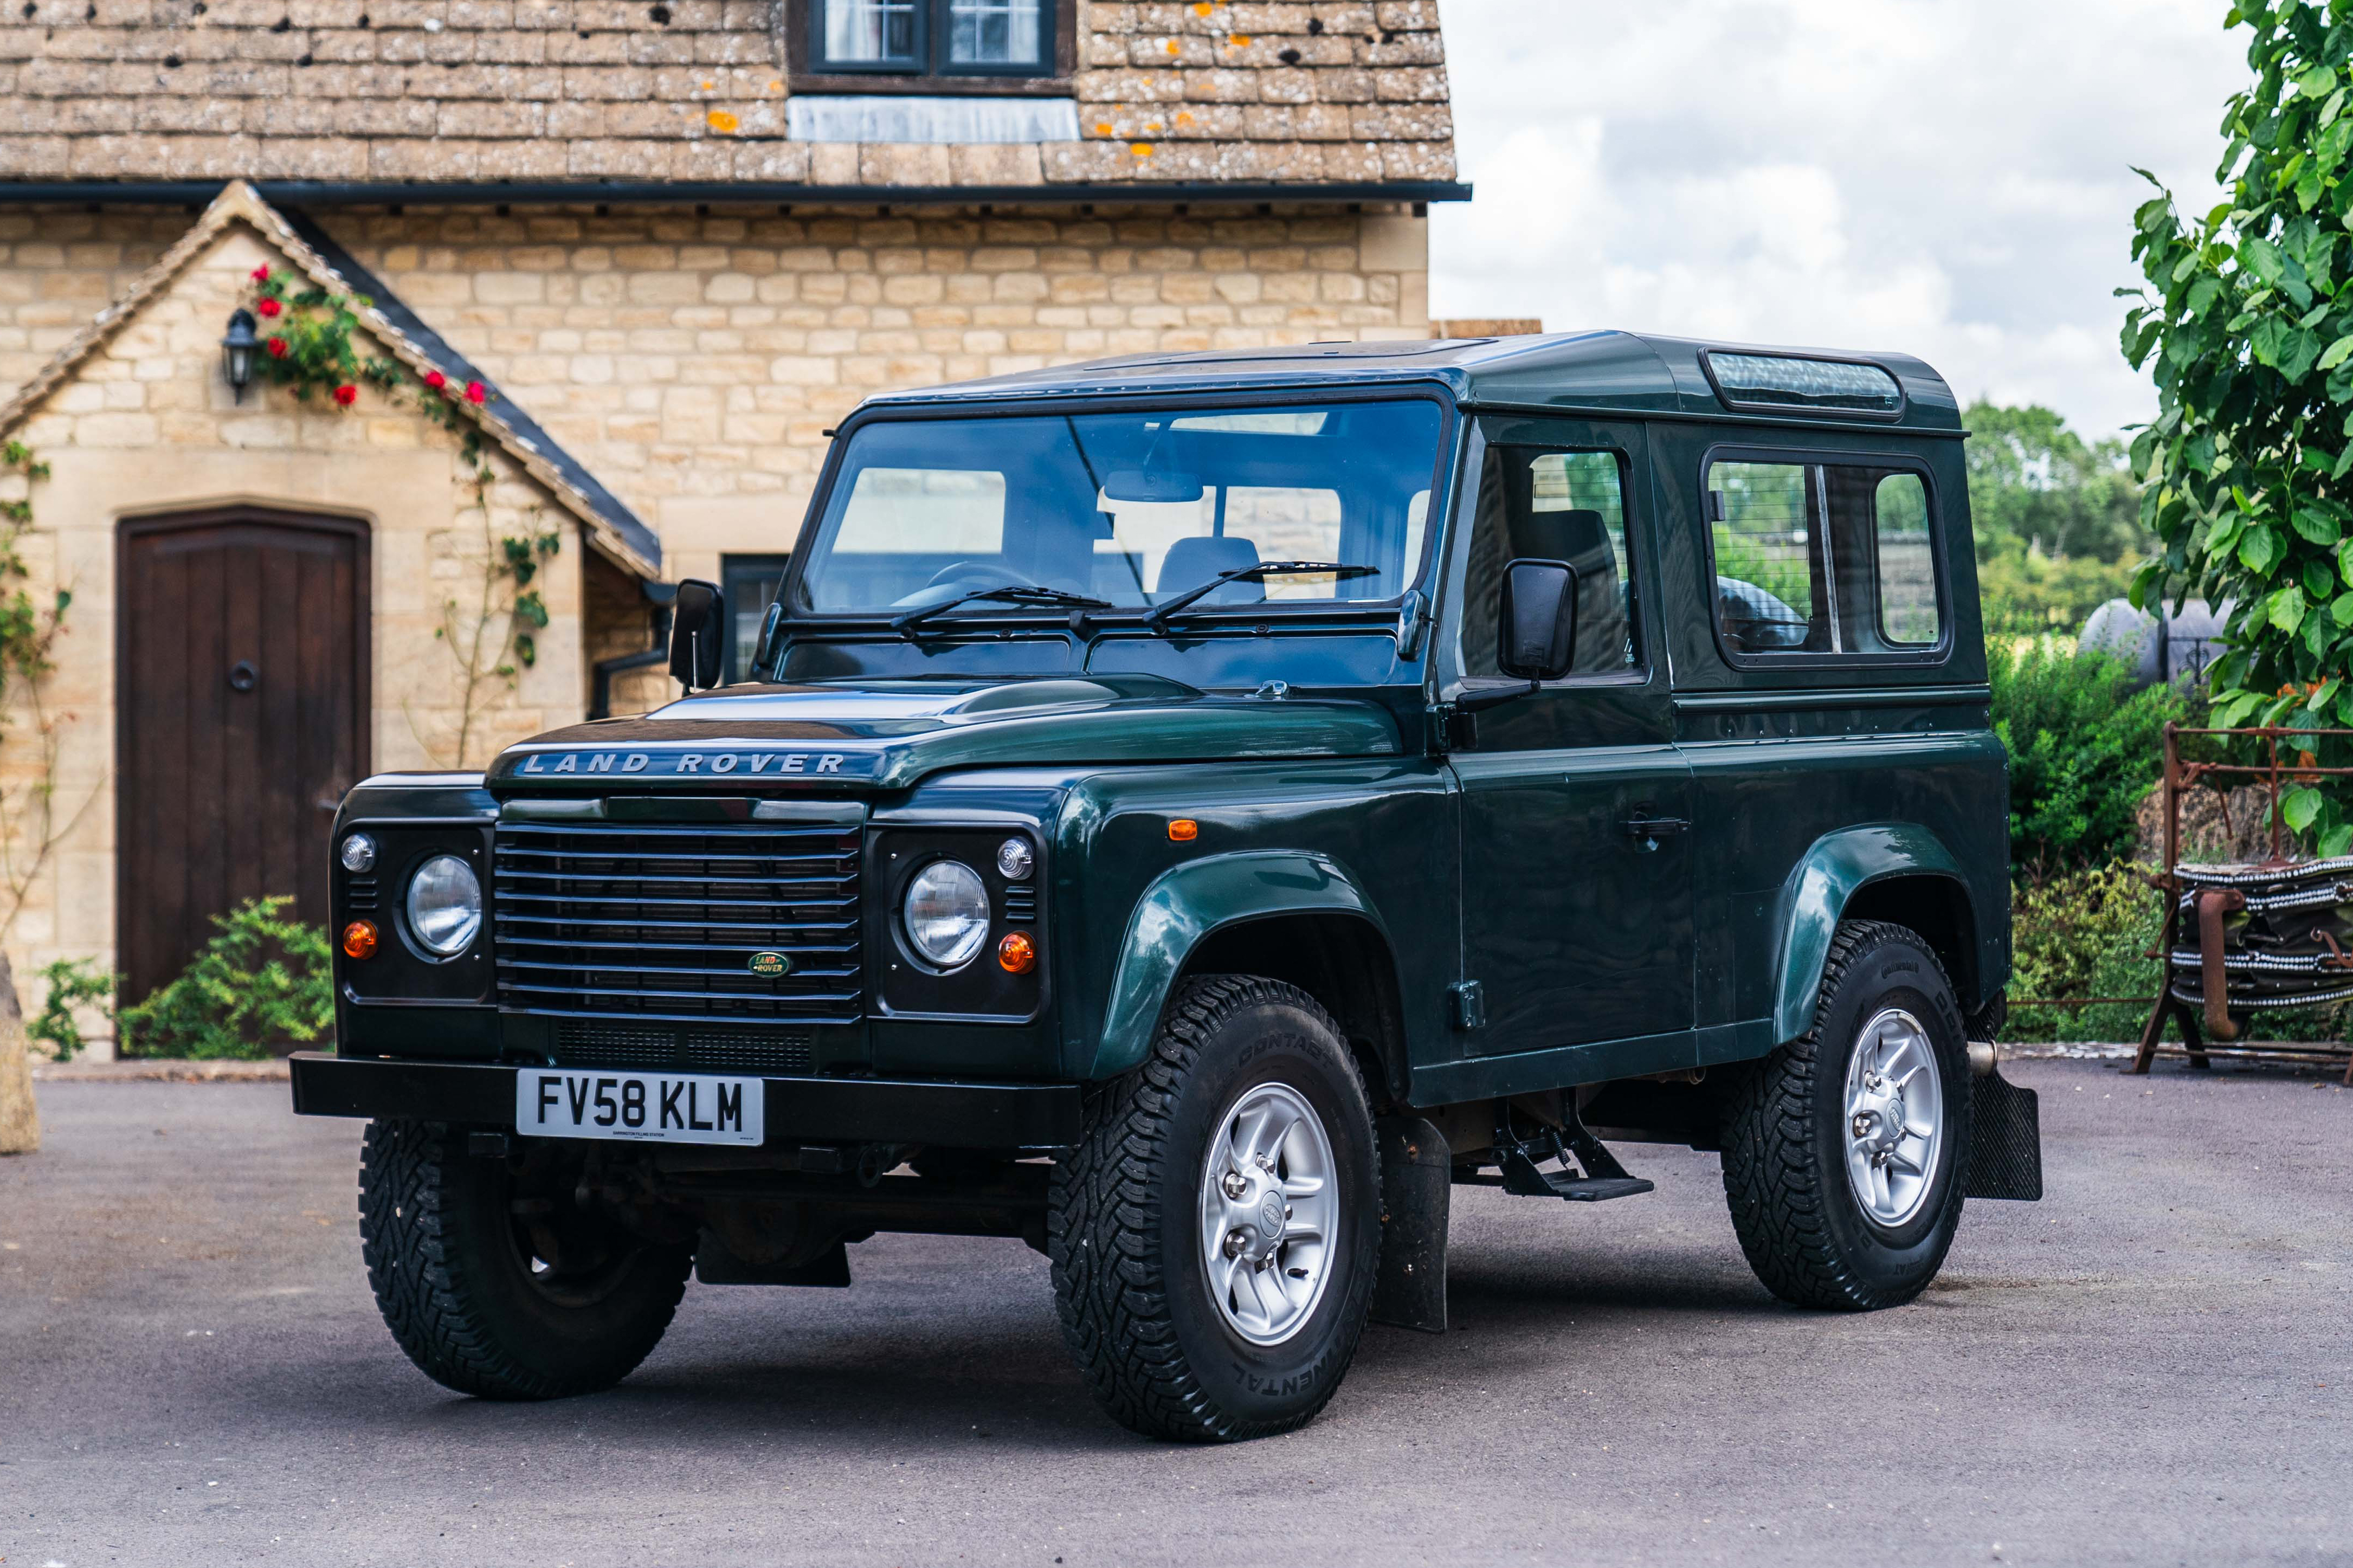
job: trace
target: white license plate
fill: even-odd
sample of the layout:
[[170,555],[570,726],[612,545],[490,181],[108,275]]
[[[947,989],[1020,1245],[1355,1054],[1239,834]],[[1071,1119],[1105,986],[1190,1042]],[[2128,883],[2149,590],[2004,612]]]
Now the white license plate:
[[655,1142],[758,1146],[764,1140],[764,1084],[759,1079],[636,1072],[585,1072],[554,1068],[523,1068],[516,1074],[516,1126],[522,1135]]

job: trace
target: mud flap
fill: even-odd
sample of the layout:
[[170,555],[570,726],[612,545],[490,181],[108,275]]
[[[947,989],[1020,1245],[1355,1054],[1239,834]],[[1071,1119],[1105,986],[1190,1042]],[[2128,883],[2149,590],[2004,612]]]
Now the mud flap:
[[2039,1100],[2035,1091],[2009,1083],[1996,1068],[1974,1080],[1973,1103],[1975,1135],[1966,1189],[1966,1197],[2001,1200],[2037,1201],[2042,1196],[2042,1173],[2039,1130]]
[[1434,1333],[1447,1329],[1446,1257],[1452,1156],[1445,1139],[1430,1122],[1413,1116],[1392,1116],[1377,1120],[1377,1136],[1381,1156],[1382,1251],[1370,1314],[1374,1321]]

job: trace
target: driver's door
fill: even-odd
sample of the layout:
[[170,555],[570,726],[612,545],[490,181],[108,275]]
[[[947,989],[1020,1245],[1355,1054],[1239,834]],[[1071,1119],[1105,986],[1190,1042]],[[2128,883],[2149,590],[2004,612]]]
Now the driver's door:
[[[1646,533],[1650,492],[1643,428],[1601,422],[1504,418],[1482,421],[1470,526],[1458,548],[1454,615],[1459,674],[1474,681],[1494,679],[1495,599],[1504,563],[1516,557],[1567,560],[1579,570],[1576,662],[1568,678],[1477,717],[1475,740],[1450,755],[1461,792],[1462,974],[1480,987],[1468,1048],[1484,1057],[1662,1037],[1661,1051],[1674,1057],[1694,1024],[1693,774],[1674,743],[1663,642],[1651,626],[1656,554]],[[1611,1050],[1607,1072],[1658,1069],[1628,1064],[1643,1054]]]

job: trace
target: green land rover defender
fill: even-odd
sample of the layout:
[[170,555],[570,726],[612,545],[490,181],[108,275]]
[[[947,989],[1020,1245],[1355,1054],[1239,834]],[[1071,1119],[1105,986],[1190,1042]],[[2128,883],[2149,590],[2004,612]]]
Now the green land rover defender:
[[431,1378],[487,1398],[549,1398],[612,1385],[656,1346],[686,1285],[848,1286],[852,1246],[881,1231],[1016,1237],[1047,1255],[1070,1352],[1112,1416],[1155,1436],[1234,1440],[1297,1427],[1332,1398],[1368,1319],[1442,1331],[1451,1186],[1589,1204],[1649,1193],[1628,1144],[1719,1150],[1732,1226],[1763,1284],[1792,1303],[1850,1310],[1907,1303],[1936,1276],[1970,1198],[2040,1195],[2036,1103],[1993,1066],[2009,969],[2006,760],[1989,710],[1957,402],[1918,361],[1594,334],[1146,356],[871,399],[840,426],[744,681],[715,689],[732,619],[710,584],[678,586],[670,653],[683,700],[516,744],[484,773],[375,777],[344,800],[332,842],[339,1049],[293,1059],[296,1110],[368,1119],[359,1185],[366,1267],[394,1338]]

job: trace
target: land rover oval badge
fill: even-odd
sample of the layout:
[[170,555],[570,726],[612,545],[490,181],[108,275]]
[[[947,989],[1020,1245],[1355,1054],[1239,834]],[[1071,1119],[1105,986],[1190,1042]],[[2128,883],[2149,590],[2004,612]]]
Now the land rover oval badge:
[[746,967],[754,974],[765,977],[779,977],[788,973],[792,965],[786,954],[773,951],[761,951],[751,955]]

